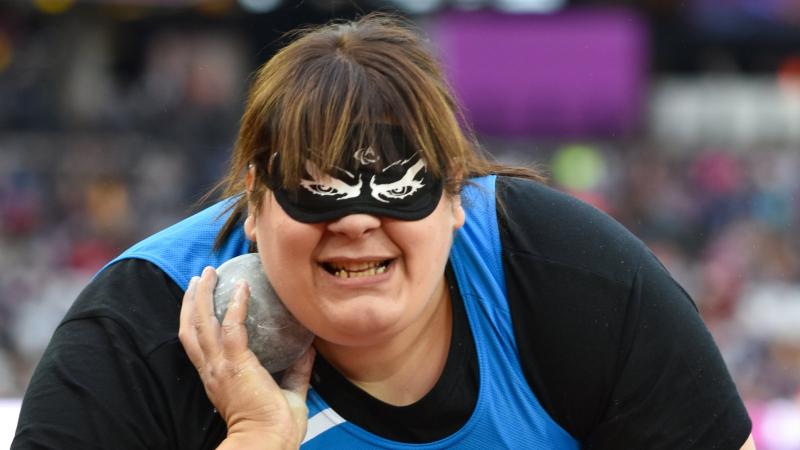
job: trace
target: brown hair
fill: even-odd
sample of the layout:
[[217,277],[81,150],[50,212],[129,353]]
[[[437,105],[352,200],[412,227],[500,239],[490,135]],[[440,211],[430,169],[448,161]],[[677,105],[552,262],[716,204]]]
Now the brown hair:
[[[479,147],[466,123],[437,62],[423,37],[404,19],[381,13],[373,13],[351,22],[335,22],[321,27],[304,29],[291,33],[295,39],[259,69],[251,86],[228,173],[211,193],[219,191],[226,197],[241,194],[245,190],[243,173],[250,163],[267,170],[278,170],[284,187],[297,187],[304,162],[308,158],[324,172],[328,172],[345,158],[352,144],[354,129],[359,135],[354,138],[359,142],[374,142],[381,127],[389,123],[399,128],[407,139],[419,152],[433,175],[445,181],[445,190],[452,195],[458,194],[465,179],[494,173],[540,179],[538,173],[531,168],[505,166],[492,161]],[[267,188],[264,183],[257,182],[249,195],[242,195],[232,207],[233,212],[219,234],[216,244],[220,245],[231,231],[245,216],[248,200],[258,210]],[[280,151],[279,167],[269,167],[271,155]]]

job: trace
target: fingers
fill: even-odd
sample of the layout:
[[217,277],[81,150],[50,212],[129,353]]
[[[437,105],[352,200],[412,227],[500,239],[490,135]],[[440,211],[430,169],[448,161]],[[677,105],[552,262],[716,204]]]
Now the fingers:
[[282,379],[281,386],[284,390],[296,393],[300,396],[304,403],[307,392],[310,378],[316,353],[314,348],[310,346],[301,358],[285,371]]
[[199,278],[195,276],[191,280],[183,298],[180,312],[179,329],[178,336],[187,354],[195,367],[199,367],[203,364],[202,351],[197,340],[196,331],[192,319],[194,312],[194,301],[196,289]]
[[228,308],[222,323],[222,348],[223,352],[228,359],[235,360],[241,358],[248,350],[248,341],[247,330],[245,324],[247,316],[248,304],[250,293],[249,287],[245,281],[241,281],[237,286],[233,297],[228,304]]
[[315,357],[315,351],[313,347],[309,347],[305,354],[292,366],[285,373],[282,380],[282,392],[291,412],[294,421],[297,425],[297,437],[299,443],[306,434],[308,413],[306,401],[310,378]]
[[211,267],[206,267],[203,271],[196,288],[194,299],[194,311],[192,317],[192,322],[195,328],[199,345],[204,354],[208,356],[217,354],[221,351],[219,339],[219,333],[220,325],[213,311],[213,291],[217,281],[216,271]]

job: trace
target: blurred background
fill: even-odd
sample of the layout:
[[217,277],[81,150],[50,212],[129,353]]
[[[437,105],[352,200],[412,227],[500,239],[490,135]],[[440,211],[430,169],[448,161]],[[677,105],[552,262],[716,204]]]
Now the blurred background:
[[191,213],[195,201],[220,177],[233,142],[250,74],[280,46],[282,33],[301,25],[352,17],[377,9],[399,12],[413,19],[428,34],[485,148],[503,161],[542,165],[554,185],[611,214],[646,242],[693,297],[717,341],[754,420],[754,433],[759,449],[800,449],[800,96],[800,0],[645,0],[640,2],[588,0],[94,0],[7,0],[0,2],[0,446],[11,440],[20,397],[51,333],[75,297],[99,267],[134,242]]

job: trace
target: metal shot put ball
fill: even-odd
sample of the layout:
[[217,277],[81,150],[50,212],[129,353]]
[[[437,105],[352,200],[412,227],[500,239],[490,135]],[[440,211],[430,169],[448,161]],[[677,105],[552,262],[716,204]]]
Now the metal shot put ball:
[[258,254],[250,253],[230,259],[217,268],[218,279],[214,292],[214,308],[216,316],[221,323],[227,310],[228,302],[232,301],[238,280],[245,280],[250,288],[250,296],[245,324],[248,336],[248,345],[264,367],[271,373],[277,373],[287,368],[301,356],[312,342],[314,335],[297,321],[285,307],[272,287],[263,271]]

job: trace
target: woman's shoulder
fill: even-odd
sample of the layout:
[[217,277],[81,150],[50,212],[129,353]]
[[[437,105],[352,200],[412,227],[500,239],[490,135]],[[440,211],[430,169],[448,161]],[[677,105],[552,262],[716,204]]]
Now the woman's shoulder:
[[165,342],[177,338],[177,323],[183,291],[163,270],[154,264],[145,260],[136,258],[130,258],[117,261],[101,270],[89,283],[78,296],[60,324],[93,321],[110,323],[130,337],[131,341],[144,356]]
[[626,228],[606,213],[568,194],[534,181],[518,178],[499,176],[496,182],[497,214],[504,251],[525,254],[530,257],[576,270],[589,272],[615,282],[629,283],[634,276],[642,259],[649,253],[644,244]]

